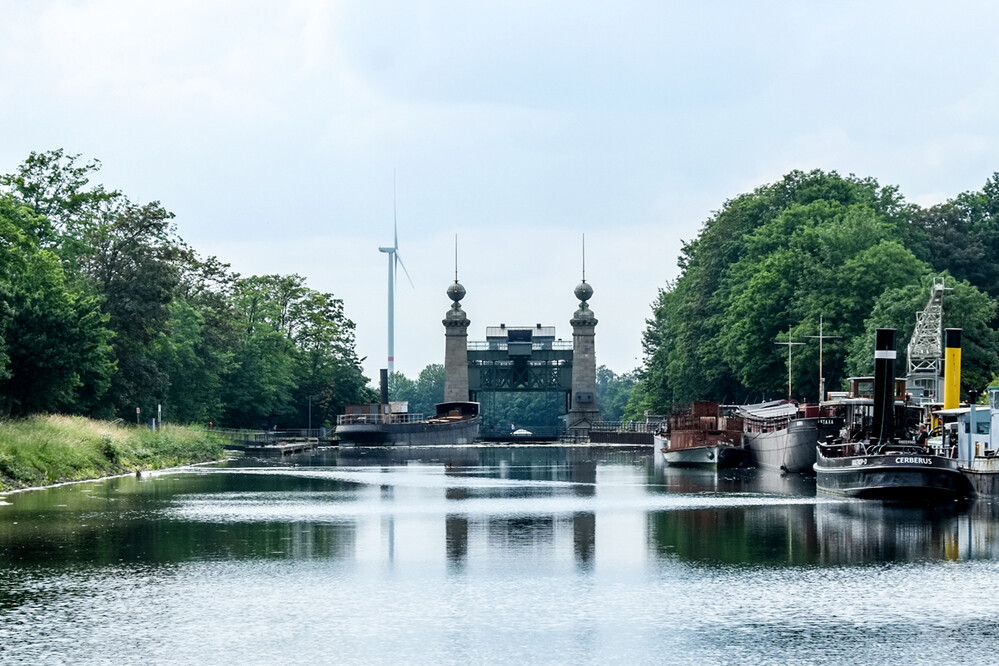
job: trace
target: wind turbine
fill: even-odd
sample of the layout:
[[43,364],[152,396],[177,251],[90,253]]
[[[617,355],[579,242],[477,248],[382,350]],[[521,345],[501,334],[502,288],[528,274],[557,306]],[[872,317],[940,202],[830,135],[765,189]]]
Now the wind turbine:
[[394,370],[394,297],[396,278],[396,264],[402,267],[411,285],[415,287],[398,253],[398,241],[396,209],[395,181],[393,178],[393,209],[394,243],[393,247],[379,247],[379,251],[388,254],[388,352],[387,367],[390,378]]

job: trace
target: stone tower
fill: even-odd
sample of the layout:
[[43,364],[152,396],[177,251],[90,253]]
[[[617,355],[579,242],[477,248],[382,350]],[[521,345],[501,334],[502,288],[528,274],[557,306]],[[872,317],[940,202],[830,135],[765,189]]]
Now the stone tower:
[[573,331],[573,357],[571,406],[567,418],[568,433],[575,437],[587,438],[592,424],[599,419],[596,391],[595,328],[598,322],[587,302],[593,294],[593,289],[584,279],[573,291],[581,303],[570,321]]
[[455,281],[447,290],[447,295],[453,302],[442,323],[445,328],[445,357],[444,402],[469,401],[468,359],[467,346],[467,330],[470,322],[459,303],[466,294],[465,288],[458,282],[457,275]]

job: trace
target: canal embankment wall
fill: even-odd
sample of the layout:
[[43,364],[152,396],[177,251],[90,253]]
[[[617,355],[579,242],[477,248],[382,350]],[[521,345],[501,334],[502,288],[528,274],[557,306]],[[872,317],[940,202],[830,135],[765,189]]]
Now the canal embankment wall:
[[0,491],[44,486],[62,482],[92,479],[143,470],[158,469],[224,458],[223,440],[206,429],[165,424],[156,430],[120,423],[113,423],[72,416],[46,415],[0,422]]

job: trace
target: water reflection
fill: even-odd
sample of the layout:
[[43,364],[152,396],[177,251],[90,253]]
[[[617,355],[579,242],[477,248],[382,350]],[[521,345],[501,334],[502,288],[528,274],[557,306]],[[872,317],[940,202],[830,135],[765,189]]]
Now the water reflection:
[[[309,636],[327,636],[331,618],[350,620],[337,622],[337,648],[347,662],[482,662],[490,654],[518,660],[591,663],[625,659],[641,663],[680,653],[694,660],[761,662],[787,653],[800,661],[823,657],[876,661],[908,655],[958,658],[926,638],[912,643],[891,633],[912,614],[946,606],[948,615],[932,616],[945,632],[983,613],[999,611],[987,590],[999,582],[999,504],[910,507],[816,497],[813,478],[751,470],[688,470],[657,466],[648,451],[592,448],[491,446],[448,449],[350,449],[285,460],[240,460],[215,468],[83,484],[7,496],[0,515],[0,661],[13,652],[50,661],[127,660],[122,632],[145,632],[150,644],[165,646],[150,660],[206,656],[187,646],[197,634],[199,646],[223,660],[232,644],[253,645],[255,660],[282,660],[275,646],[290,617],[300,629],[302,658],[321,661],[331,647]],[[66,644],[93,642],[94,653],[47,653],[44,640],[15,635],[16,626],[44,627]],[[198,634],[192,623],[211,625],[220,612],[254,624],[252,632]],[[186,630],[163,641],[164,616]],[[980,645],[994,645],[998,639],[980,627],[975,635]],[[392,640],[367,629],[380,623],[392,625]],[[94,635],[92,612],[109,621]],[[865,631],[862,649],[849,638]],[[863,653],[839,652],[848,643]]]
[[999,557],[999,518],[996,504],[909,507],[815,497],[814,478],[751,469],[714,471],[655,466],[645,452],[563,447],[468,447],[449,449],[347,449],[294,460],[239,460],[213,470],[120,479],[8,496],[0,524],[0,562],[97,565],[126,562],[178,562],[203,559],[277,559],[332,558],[351,560],[443,559],[452,573],[465,571],[470,557],[522,557],[558,559],[563,551],[585,572],[601,557],[632,559],[645,549],[653,560],[701,563],[829,566],[897,561],[979,559]]

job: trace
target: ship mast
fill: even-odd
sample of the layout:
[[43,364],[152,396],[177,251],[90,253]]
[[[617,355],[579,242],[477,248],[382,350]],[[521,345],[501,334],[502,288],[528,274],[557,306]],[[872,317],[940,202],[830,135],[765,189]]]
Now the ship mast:
[[823,340],[837,338],[841,336],[835,335],[823,335],[823,314],[820,315],[819,335],[811,335],[806,337],[820,340],[819,341],[819,405],[825,398],[825,380],[823,372]]
[[789,323],[788,328],[788,339],[786,342],[782,341],[775,341],[775,344],[782,345],[787,345],[788,351],[787,365],[788,369],[788,394],[787,399],[790,403],[792,399],[792,346],[807,344],[803,342],[793,341],[791,338],[791,327]]

